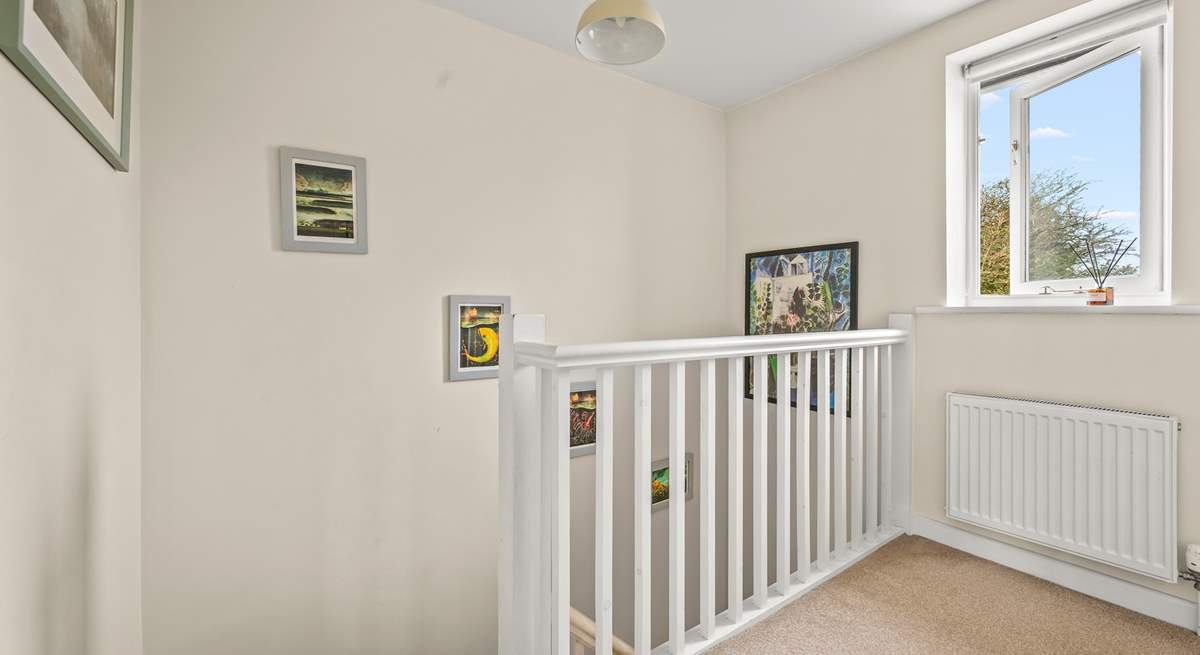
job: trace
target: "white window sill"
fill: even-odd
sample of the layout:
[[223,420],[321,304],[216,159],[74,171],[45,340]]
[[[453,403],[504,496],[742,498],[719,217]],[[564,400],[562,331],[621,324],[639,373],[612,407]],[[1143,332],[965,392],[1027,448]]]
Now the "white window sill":
[[1155,305],[1143,306],[1133,305],[1087,306],[1082,304],[1071,306],[919,306],[914,309],[916,314],[1114,314],[1137,315],[1200,315],[1200,305]]

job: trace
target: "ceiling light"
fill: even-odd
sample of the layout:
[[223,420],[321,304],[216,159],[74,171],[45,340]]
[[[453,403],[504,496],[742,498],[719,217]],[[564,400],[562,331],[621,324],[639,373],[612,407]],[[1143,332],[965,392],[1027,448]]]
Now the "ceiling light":
[[665,43],[665,28],[661,17],[647,0],[596,0],[584,12],[578,24],[576,41],[579,52],[589,60],[607,64],[622,65],[638,63],[650,59],[661,51]]

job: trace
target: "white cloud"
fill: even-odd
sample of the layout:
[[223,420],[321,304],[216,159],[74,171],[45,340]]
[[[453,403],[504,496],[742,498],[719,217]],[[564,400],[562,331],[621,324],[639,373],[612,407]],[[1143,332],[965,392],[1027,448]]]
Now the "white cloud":
[[1132,211],[1107,210],[1102,213],[1102,217],[1107,220],[1137,221],[1140,213]]
[[1052,139],[1067,138],[1071,135],[1060,129],[1054,127],[1046,126],[1033,129],[1030,133],[1031,139]]
[[1078,155],[1072,155],[1071,158],[1073,161],[1081,163],[1094,163],[1097,161],[1094,157]]
[[980,95],[980,105],[985,108],[1000,102],[1001,98],[997,93],[991,92]]

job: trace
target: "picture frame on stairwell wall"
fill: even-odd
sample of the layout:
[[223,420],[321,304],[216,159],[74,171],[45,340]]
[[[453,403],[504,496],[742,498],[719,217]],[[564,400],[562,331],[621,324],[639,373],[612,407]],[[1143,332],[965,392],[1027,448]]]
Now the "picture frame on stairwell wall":
[[447,341],[448,369],[448,381],[458,381],[498,377],[501,340],[500,316],[511,312],[511,300],[509,296],[452,295],[448,297],[448,337]]
[[[665,509],[669,504],[671,499],[670,495],[671,487],[670,483],[671,475],[669,457],[654,461],[651,465],[651,506],[653,510]],[[683,482],[685,502],[694,498],[695,486],[692,481],[693,461],[693,453],[689,452],[685,454]]]
[[585,381],[571,383],[570,408],[570,453],[572,458],[594,454],[596,446],[596,381]]
[[[745,335],[755,335],[858,330],[858,242],[854,241],[748,253],[745,257]],[[792,357],[791,404],[796,407],[799,385],[797,356]],[[753,399],[752,358],[747,358],[745,365],[745,398]],[[810,383],[811,394],[807,400],[811,411],[817,410],[816,362],[814,360]],[[775,403],[774,358],[768,359],[768,402]],[[830,365],[830,412],[836,407],[833,361]],[[851,352],[847,362],[847,378],[852,369]],[[846,408],[849,417],[851,404],[847,397]]]

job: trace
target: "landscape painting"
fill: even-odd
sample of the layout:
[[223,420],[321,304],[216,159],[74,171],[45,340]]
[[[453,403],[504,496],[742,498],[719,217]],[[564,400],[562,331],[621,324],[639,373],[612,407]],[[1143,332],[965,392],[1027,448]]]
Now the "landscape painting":
[[[857,242],[851,242],[751,253],[746,256],[746,296],[745,323],[746,335],[757,335],[857,330]],[[773,356],[768,359],[768,399],[776,403],[775,378],[778,363]],[[791,404],[797,404],[798,377],[797,356],[792,354]],[[807,400],[812,410],[817,408],[815,366],[814,361],[810,382],[812,392]],[[746,359],[746,397],[753,397],[753,379],[751,361]],[[835,407],[833,375],[835,369],[830,365],[830,407]]]
[[353,240],[355,236],[354,167],[299,161],[294,161],[295,193],[295,232],[298,239],[318,239]]
[[280,151],[281,211],[281,246],[285,250],[367,254],[366,179],[366,160],[357,157],[282,147]]
[[499,366],[501,331],[501,317],[508,312],[509,298],[500,296],[450,296],[450,380],[458,380],[497,377]]
[[589,454],[595,452],[596,434],[596,393],[595,384],[590,382],[572,384],[570,399],[570,444],[572,457]]

